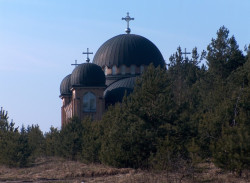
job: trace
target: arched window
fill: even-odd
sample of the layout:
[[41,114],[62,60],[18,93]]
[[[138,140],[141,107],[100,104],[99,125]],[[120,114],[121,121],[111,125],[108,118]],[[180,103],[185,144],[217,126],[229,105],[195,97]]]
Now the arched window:
[[117,71],[117,70],[116,66],[113,66],[112,69],[112,75],[116,75]]
[[142,64],[140,67],[140,73],[143,73],[144,69],[144,66]]
[[86,112],[96,112],[96,97],[93,93],[89,92],[87,92],[83,97],[83,111]]
[[124,75],[126,74],[126,67],[127,66],[123,65],[121,67],[121,74]]
[[132,65],[130,69],[131,69],[131,74],[135,74],[136,66],[134,65]]
[[67,108],[65,109],[66,117],[67,121],[69,118],[72,118],[72,110],[71,109],[73,108],[69,109],[71,108]]

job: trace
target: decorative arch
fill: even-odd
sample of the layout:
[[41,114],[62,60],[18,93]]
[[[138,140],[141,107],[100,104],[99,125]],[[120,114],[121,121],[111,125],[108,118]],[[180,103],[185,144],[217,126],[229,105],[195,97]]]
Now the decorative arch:
[[86,112],[96,112],[96,98],[95,94],[92,93],[92,92],[88,92],[84,94],[83,99],[83,111]]

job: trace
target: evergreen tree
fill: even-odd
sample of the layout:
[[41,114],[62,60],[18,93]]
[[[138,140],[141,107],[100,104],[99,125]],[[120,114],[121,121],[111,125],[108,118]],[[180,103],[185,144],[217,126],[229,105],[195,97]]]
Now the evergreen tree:
[[109,109],[103,117],[102,124],[109,127],[104,127],[100,157],[102,162],[113,166],[124,167],[145,168],[149,166],[149,159],[152,154],[156,153],[157,149],[156,145],[159,137],[165,137],[165,132],[159,127],[168,121],[170,123],[174,114],[170,112],[172,110],[171,103],[170,83],[165,69],[155,68],[151,64],[147,69],[147,70],[137,81],[133,92],[129,97],[125,97],[122,104],[118,104],[114,107],[109,108]]
[[83,120],[83,127],[82,144],[82,155],[81,157],[84,161],[89,162],[100,162],[99,158],[99,154],[101,147],[101,142],[103,135],[103,128],[104,128],[100,123],[99,121],[93,121],[88,118],[88,119]]
[[29,166],[30,162],[31,162],[30,157],[32,153],[32,150],[29,144],[28,139],[28,135],[27,131],[24,126],[22,126],[19,138],[18,139],[18,145],[16,151],[16,155],[13,160],[15,159],[16,162],[19,167],[24,167]]
[[79,159],[81,155],[82,149],[82,140],[83,126],[82,122],[76,117],[73,117],[73,118],[69,120],[68,124],[64,126],[63,127],[60,133],[60,140],[61,145],[59,146],[60,148],[61,155],[64,157],[69,158],[73,160]]
[[60,132],[57,128],[51,127],[49,132],[47,133],[45,133],[45,154],[48,156],[60,156],[61,154],[61,143]]
[[214,75],[224,79],[225,78],[229,76],[231,72],[237,69],[238,67],[243,65],[245,61],[242,51],[240,51],[234,36],[233,36],[229,38],[229,30],[223,26],[217,31],[217,37],[216,39],[212,39],[211,43],[209,44],[207,48],[208,52],[207,59],[207,63],[209,68],[209,72],[213,73]]
[[250,116],[250,88],[248,86],[242,90],[242,94],[239,99],[238,97],[234,100],[238,100],[238,105],[231,108],[238,110],[237,113],[231,112],[231,118],[224,123],[222,127],[221,135],[218,141],[214,144],[213,155],[214,160],[215,164],[224,169],[232,171],[240,175],[244,169],[249,169],[250,167],[250,138],[250,120],[249,122]]
[[249,132],[250,128],[249,127],[247,128],[243,125],[234,126],[234,127],[228,125],[223,128],[222,132],[221,137],[215,145],[214,147],[213,156],[214,163],[221,168],[228,170],[229,170],[235,173],[239,176],[241,176],[243,170],[248,169],[250,168],[250,142],[250,136]]
[[0,164],[4,164],[10,166],[17,167],[23,167],[27,166],[31,163],[30,159],[31,151],[29,147],[26,128],[22,127],[21,130],[20,134],[17,129],[19,128],[15,128],[15,124],[12,120],[9,124],[7,112],[6,114],[1,108],[0,130]]
[[8,113],[1,108],[0,115],[1,116],[0,121],[0,164],[3,164],[11,166],[17,166],[17,162],[16,159],[15,160],[18,144],[18,142],[17,144],[19,137],[18,128],[15,128],[14,125],[15,125],[11,120],[11,123],[9,123],[8,118]]
[[43,134],[38,125],[32,125],[27,127],[27,131],[28,143],[30,147],[32,152],[32,156],[35,158],[39,156],[41,156],[45,154],[45,140]]
[[128,113],[121,105],[117,104],[115,107],[111,107],[108,111],[104,116],[102,122],[106,127],[104,129],[104,134],[102,138],[101,145],[100,158],[101,162],[112,166],[121,167],[131,167],[136,168],[143,167],[147,166],[146,160],[149,155],[149,149],[151,145],[150,139],[147,139],[147,137],[152,134],[147,134],[144,130],[144,122],[135,116]]
[[[195,138],[197,142],[199,121],[201,120],[201,112],[203,103],[201,90],[200,86],[200,82],[205,78],[207,72],[205,66],[199,67],[200,62],[205,58],[207,52],[203,51],[199,55],[196,46],[192,51],[191,59],[187,58],[183,59],[182,54],[181,48],[179,47],[176,53],[170,57],[170,60],[173,64],[169,68],[168,73],[170,77],[172,84],[172,91],[176,105],[175,106],[175,113],[176,117],[173,122],[172,121],[173,126],[168,126],[169,131],[170,129],[171,134],[167,136],[166,140],[168,141],[175,142],[172,144],[178,144],[178,152],[173,150],[173,154],[172,159],[180,158],[181,157],[186,159],[191,158],[188,154],[189,145],[192,145],[193,139]],[[165,149],[169,149],[169,147],[165,147]],[[164,143],[162,144],[168,144],[168,142]]]
[[[10,166],[18,166],[18,162],[16,158],[18,149],[18,142],[20,134],[19,133],[17,129],[13,130],[8,130],[6,129],[2,130],[1,128],[0,133],[0,164],[4,164]],[[6,126],[9,126],[9,125],[10,124],[6,124]],[[14,128],[12,125],[14,124],[11,125]]]

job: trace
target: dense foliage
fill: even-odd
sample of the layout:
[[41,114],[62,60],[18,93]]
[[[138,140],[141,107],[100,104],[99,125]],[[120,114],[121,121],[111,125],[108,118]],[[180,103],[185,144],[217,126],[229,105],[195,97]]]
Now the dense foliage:
[[34,159],[38,156],[44,154],[44,137],[38,125],[33,125],[26,128],[22,127],[19,132],[12,120],[9,124],[7,113],[3,110],[1,110],[0,113],[1,118],[0,119],[0,164],[3,164],[11,166],[16,166],[23,167],[30,166]]
[[[43,135],[38,126],[22,127],[20,131],[14,127],[14,123],[8,123],[7,115],[3,112],[0,125],[0,163],[15,166],[28,166],[36,156],[60,156],[74,160],[81,160],[87,162],[98,162],[117,167],[123,167],[163,169],[170,169],[188,166],[193,167],[200,162],[210,159],[219,167],[232,171],[240,175],[244,169],[250,169],[250,46],[246,51],[245,56],[239,48],[234,36],[229,37],[229,30],[223,26],[217,32],[217,37],[211,41],[207,48],[207,52],[198,53],[197,48],[193,48],[191,58],[184,58],[181,46],[170,58],[170,63],[167,69],[158,67],[154,68],[151,64],[138,80],[133,93],[124,97],[123,102],[109,107],[101,121],[94,121],[87,119],[81,121],[75,117],[70,119],[69,123],[60,130],[51,127],[50,132]],[[201,63],[204,59],[206,59],[206,65]]]

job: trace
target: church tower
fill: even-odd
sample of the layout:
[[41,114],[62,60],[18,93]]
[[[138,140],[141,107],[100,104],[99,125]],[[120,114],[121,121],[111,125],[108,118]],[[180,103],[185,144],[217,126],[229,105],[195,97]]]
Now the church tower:
[[100,120],[104,112],[105,108],[105,102],[103,98],[103,93],[106,87],[105,82],[106,81],[104,73],[101,68],[101,67],[95,64],[91,63],[83,63],[76,67],[73,71],[71,77],[72,104],[72,115],[75,116],[80,117],[78,118],[83,119],[89,116],[95,120]]
[[89,58],[87,57],[86,63],[78,64],[71,74],[65,77],[61,83],[60,88],[61,95],[60,96],[63,101],[63,105],[61,109],[61,125],[63,126],[67,123],[68,119],[74,116],[78,117],[81,120],[87,117],[89,117],[95,120],[100,120],[105,110],[105,102],[103,96],[104,91],[106,87],[105,83],[106,81],[105,75],[101,67],[95,64],[89,62]]

